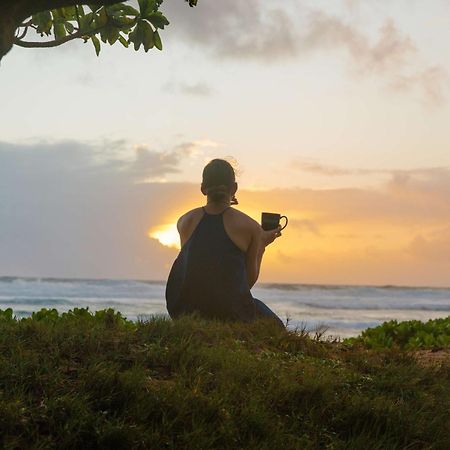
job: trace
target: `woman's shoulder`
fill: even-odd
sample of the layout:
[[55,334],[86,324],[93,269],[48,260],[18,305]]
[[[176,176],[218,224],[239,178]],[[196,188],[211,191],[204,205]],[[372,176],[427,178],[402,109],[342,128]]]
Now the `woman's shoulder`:
[[237,221],[243,225],[253,228],[260,227],[259,223],[251,217],[245,213],[233,207],[229,209],[229,210],[233,217],[233,219]]
[[188,211],[178,218],[177,225],[179,228],[179,226],[191,221],[203,213],[202,207],[198,207]]

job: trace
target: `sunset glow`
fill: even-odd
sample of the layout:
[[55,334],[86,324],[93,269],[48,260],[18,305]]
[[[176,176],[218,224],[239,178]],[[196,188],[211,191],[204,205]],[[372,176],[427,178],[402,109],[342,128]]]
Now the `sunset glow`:
[[166,225],[152,229],[148,233],[149,237],[153,238],[159,241],[163,245],[170,248],[180,249],[180,242],[179,235],[177,230],[176,223]]
[[[450,286],[450,62],[448,52],[450,12],[448,2],[384,2],[338,1],[259,0],[248,2],[218,2],[202,1],[194,11],[183,2],[163,2],[170,25],[164,35],[164,52],[133,52],[116,45],[103,48],[100,58],[80,42],[36,52],[16,47],[2,60],[0,96],[5,109],[0,126],[0,192],[4,192],[0,217],[0,275],[166,279],[180,246],[175,220],[191,209],[206,204],[200,188],[203,166],[213,158],[233,158],[238,184],[236,208],[260,222],[262,210],[289,216],[289,225],[265,253],[259,282]],[[58,103],[63,96],[72,107],[65,110],[51,109],[42,115],[38,105]],[[97,121],[84,114],[86,100],[95,94]],[[36,97],[25,117],[23,109],[30,92],[22,86],[31,86]],[[48,252],[48,244],[67,251]],[[145,95],[130,95],[129,86]]]

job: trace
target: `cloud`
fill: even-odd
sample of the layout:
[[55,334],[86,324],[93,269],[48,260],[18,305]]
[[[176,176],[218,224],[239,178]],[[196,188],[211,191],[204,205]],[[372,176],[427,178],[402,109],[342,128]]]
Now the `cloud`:
[[418,68],[419,61],[417,48],[410,37],[401,33],[392,19],[387,19],[379,30],[379,35],[376,41],[371,43],[368,37],[355,26],[344,22],[340,18],[321,12],[313,12],[311,16],[310,27],[303,39],[303,45],[311,51],[341,49],[347,52],[352,66],[360,76],[368,76],[375,74],[383,79],[388,89],[400,92],[411,92],[418,91],[426,103],[434,105],[442,104],[446,98],[449,80],[448,72],[440,65],[435,65]]
[[[196,14],[192,15],[181,6],[170,8],[169,12],[178,31],[191,41],[209,48],[219,57],[263,60],[295,57],[312,51],[344,48],[358,65],[365,70],[383,71],[396,66],[404,64],[408,57],[416,53],[416,49],[411,39],[401,34],[392,20],[387,20],[380,29],[378,40],[373,45],[367,36],[354,25],[346,23],[340,18],[316,9],[312,10],[298,3],[293,8],[289,6],[289,2],[283,4],[283,8],[265,7],[263,2],[253,0],[246,2],[237,2],[228,4],[223,2],[206,2],[198,7]],[[296,12],[298,16],[307,16],[305,23],[300,24],[293,20],[290,12]]]
[[157,152],[138,146],[131,158],[126,159],[117,157],[129,145],[123,141],[112,142],[102,145],[71,141],[18,144],[0,142],[0,252],[0,273],[7,274],[82,277],[123,277],[153,279],[164,279],[177,251],[162,246],[147,235],[149,229],[166,221],[167,206],[180,194],[176,183],[161,189],[159,183],[135,183],[146,179],[158,179],[178,170],[180,165],[206,145],[208,141],[184,142],[165,152]]
[[388,172],[385,170],[368,169],[356,168],[345,168],[309,161],[293,160],[290,165],[291,168],[320,175],[329,176],[338,176],[357,175],[361,175],[383,173]]
[[448,72],[438,65],[434,65],[412,74],[399,74],[389,82],[389,87],[396,91],[402,92],[414,90],[417,86],[419,88],[426,103],[433,106],[438,106],[443,104],[446,98],[450,79]]
[[[0,172],[4,180],[10,180],[11,168],[14,167],[16,175],[29,175],[33,177],[35,173],[41,175],[56,175],[65,172],[83,172],[84,176],[99,176],[106,170],[110,172],[121,172],[121,176],[126,178],[159,177],[178,171],[178,167],[181,161],[193,153],[196,147],[196,143],[183,143],[166,152],[159,152],[151,150],[144,146],[136,146],[133,161],[118,158],[117,154],[127,146],[126,142],[122,140],[103,144],[88,144],[80,142],[67,140],[53,143],[43,141],[35,144],[10,144],[0,141],[0,153],[2,160]],[[46,162],[42,167],[42,161]]]
[[135,160],[128,164],[124,164],[123,169],[137,178],[141,181],[162,179],[165,175],[178,172],[180,163],[183,159],[188,158],[192,153],[195,147],[190,143],[185,143],[179,145],[170,151],[162,152],[154,151],[145,146],[141,145],[136,146],[135,150],[136,154]]
[[182,35],[189,42],[211,49],[214,54],[221,58],[264,60],[291,57],[295,54],[295,40],[296,36],[294,23],[285,7],[281,8],[263,8],[260,0],[248,0],[244,2],[228,2],[206,1],[200,3],[194,10],[187,8],[180,2],[165,2],[163,6],[171,22],[173,33]]
[[[52,143],[18,144],[0,143],[0,272],[7,275],[165,279],[177,252],[147,237],[151,228],[174,223],[182,213],[204,202],[196,183],[153,182],[135,183],[150,174],[169,174],[204,146],[214,144],[207,141],[184,142],[157,157],[148,149],[142,149],[129,159],[119,159],[117,155],[123,150],[123,141],[108,145],[111,150],[74,141]],[[239,191],[240,209],[259,220],[262,210],[277,211],[287,215],[290,221],[282,237],[266,251],[262,280],[273,281],[344,283],[426,284],[450,285],[449,245],[450,241],[450,174],[447,168],[435,168],[410,171],[398,171],[377,189],[356,188],[319,190],[298,188],[251,191],[242,186]]]
[[431,197],[436,201],[446,201],[450,195],[450,168],[446,167],[436,167],[434,168],[423,168],[408,170],[398,170],[392,171],[390,180],[387,184],[387,189],[392,193],[399,196],[404,196],[413,193],[416,195],[419,193],[425,197]]
[[416,49],[410,38],[406,36],[402,36],[392,20],[387,20],[380,29],[377,41],[373,44],[369,41],[368,37],[352,25],[344,23],[340,18],[321,12],[315,11],[310,16],[309,29],[303,37],[301,46],[308,50],[327,50],[341,48],[347,51],[353,62],[360,71],[368,73],[372,72],[383,73],[396,69],[404,65],[408,58],[416,53]]
[[[248,0],[244,2],[231,2],[203,1],[193,11],[180,2],[166,2],[164,6],[171,20],[174,38],[181,36],[183,41],[195,47],[206,48],[214,56],[222,60],[227,59],[270,63],[307,57],[312,54],[320,52],[345,52],[352,71],[360,76],[367,77],[374,75],[382,79],[384,84],[388,89],[398,92],[418,92],[426,103],[436,105],[443,103],[447,94],[449,76],[443,66],[421,64],[417,47],[410,37],[401,32],[392,18],[387,18],[379,29],[378,36],[374,39],[359,28],[357,23],[346,21],[340,17],[316,8],[311,8],[302,2],[292,1],[283,2],[282,8],[279,2],[256,0]],[[354,1],[348,3],[354,6]]]
[[450,226],[436,229],[426,235],[419,234],[414,237],[406,250],[419,259],[424,259],[434,261],[442,261],[450,264]]
[[289,226],[298,229],[302,231],[306,231],[313,234],[317,236],[321,236],[318,225],[314,222],[314,221],[306,219],[296,219],[289,221]]
[[314,161],[297,159],[290,162],[289,167],[296,170],[312,173],[322,176],[331,177],[366,175],[383,175],[387,177],[386,188],[393,193],[406,193],[409,189],[414,187],[416,190],[423,190],[428,192],[435,189],[440,192],[444,192],[450,195],[450,167],[434,167],[410,169],[406,170],[394,169],[387,169],[349,168],[329,165]]
[[99,162],[96,147],[73,141],[66,141],[51,144],[41,143],[27,145],[0,143],[0,248],[0,273],[6,274],[87,277],[122,277],[160,279],[165,277],[168,265],[172,262],[176,252],[165,248],[147,238],[148,226],[157,225],[166,196],[158,194],[157,185],[133,184],[133,175],[124,164],[111,164],[107,158]]
[[[267,204],[267,210],[281,211],[294,219],[304,219],[311,220],[324,235],[326,225],[350,224],[354,225],[364,223],[368,223],[372,227],[379,226],[408,227],[413,224],[419,227],[427,227],[450,220],[450,168],[428,168],[409,170],[386,171],[386,179],[376,187],[371,188],[317,189],[294,188],[288,189],[277,189],[266,191],[255,191],[252,197],[251,203]],[[338,233],[345,233],[342,229]]]

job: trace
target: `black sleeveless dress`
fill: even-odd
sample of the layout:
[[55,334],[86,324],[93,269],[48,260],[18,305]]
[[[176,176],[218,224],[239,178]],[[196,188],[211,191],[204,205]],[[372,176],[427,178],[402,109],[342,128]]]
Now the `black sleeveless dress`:
[[216,318],[224,320],[252,321],[256,318],[268,318],[274,321],[280,328],[285,329],[283,322],[268,306],[258,299],[252,297],[248,283],[246,268],[246,255],[234,243],[225,231],[223,220],[223,214],[228,208],[216,215],[208,214],[203,207],[204,215],[191,236],[182,248],[171,269],[166,286],[166,302],[168,311],[171,318],[176,318],[184,314],[195,312],[206,318]]
[[248,284],[246,268],[246,254],[236,246],[225,231],[223,220],[223,212],[219,214],[208,214],[203,207],[204,215],[189,239],[182,248],[171,269],[166,286],[166,301],[169,314],[173,319],[183,314],[197,312],[204,317],[231,320],[253,321],[257,315],[257,308]]

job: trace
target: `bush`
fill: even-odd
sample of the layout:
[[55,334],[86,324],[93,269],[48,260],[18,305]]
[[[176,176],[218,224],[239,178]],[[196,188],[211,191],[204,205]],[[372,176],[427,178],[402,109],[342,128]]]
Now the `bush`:
[[397,347],[403,349],[432,348],[437,348],[450,347],[450,317],[423,322],[416,320],[400,322],[393,320],[374,328],[370,328],[362,332],[360,337],[347,339],[345,342],[350,343],[361,343],[369,348],[388,348]]

